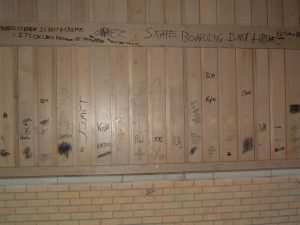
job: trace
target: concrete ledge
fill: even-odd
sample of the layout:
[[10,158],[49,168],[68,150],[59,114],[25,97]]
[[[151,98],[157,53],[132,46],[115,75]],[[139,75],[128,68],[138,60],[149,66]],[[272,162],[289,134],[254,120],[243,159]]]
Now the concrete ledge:
[[164,174],[156,174],[134,175],[111,175],[89,176],[60,177],[30,178],[10,178],[0,179],[0,186],[11,185],[31,185],[54,184],[65,184],[104,183],[124,183],[148,181],[187,180],[215,179],[222,179],[231,178],[235,179],[244,178],[267,177],[290,176],[300,176],[300,169],[281,169],[279,170],[264,170],[252,171],[226,172],[198,173],[186,173]]

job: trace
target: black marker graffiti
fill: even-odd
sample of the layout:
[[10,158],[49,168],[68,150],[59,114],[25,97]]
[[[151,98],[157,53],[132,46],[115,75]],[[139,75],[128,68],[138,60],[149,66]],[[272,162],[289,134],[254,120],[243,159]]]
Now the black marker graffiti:
[[278,152],[286,150],[285,149],[285,147],[283,146],[277,146],[279,147],[275,147],[275,152]]
[[146,190],[146,195],[150,195],[150,194],[155,192],[157,190],[153,188],[150,189]]
[[267,127],[267,126],[266,122],[262,122],[264,123],[259,123],[258,126],[260,132],[266,131]]
[[254,142],[253,144],[253,139],[252,137],[248,137],[244,139],[243,142],[243,154],[244,154],[253,150]]
[[111,151],[109,151],[98,155],[97,158],[101,158],[107,156],[111,154]]
[[1,149],[0,152],[0,156],[2,157],[6,157],[10,155],[10,153],[5,149]]
[[192,101],[190,104],[192,110],[193,116],[192,120],[197,124],[199,124],[201,122],[200,119],[200,109],[199,102],[197,101]]
[[100,123],[97,122],[98,133],[99,132],[105,132],[109,130],[110,126],[108,123],[104,123],[100,122]]
[[72,149],[72,147],[70,143],[66,142],[63,142],[59,144],[58,147],[58,151],[59,155],[63,156],[66,159],[68,159],[68,157]]
[[192,155],[196,152],[197,148],[198,147],[192,147],[190,151],[190,155],[191,153]]
[[106,148],[107,147],[111,147],[111,143],[98,143],[97,145],[97,149]]
[[138,135],[135,135],[135,140],[134,138],[135,143],[142,144],[144,141],[145,140]]
[[216,102],[216,98],[212,96],[206,96],[206,100],[205,98],[206,103],[210,104],[214,102]]
[[183,147],[182,142],[182,138],[178,136],[174,136],[173,134],[172,139],[172,143],[173,145],[179,147],[177,148],[182,148]]
[[163,137],[154,137],[153,140],[153,142],[163,142]]
[[290,112],[291,114],[295,114],[300,112],[300,105],[298,104],[294,104],[290,105]]

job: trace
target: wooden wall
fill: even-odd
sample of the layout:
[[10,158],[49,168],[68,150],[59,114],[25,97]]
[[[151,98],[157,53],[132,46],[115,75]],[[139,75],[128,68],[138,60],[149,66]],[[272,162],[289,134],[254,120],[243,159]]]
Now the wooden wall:
[[[207,170],[292,167],[299,166],[300,150],[300,51],[280,49],[189,48],[159,47],[12,47],[0,47],[0,168],[0,176],[25,176],[49,174],[54,175],[113,173],[165,172]],[[0,0],[0,21],[31,22],[97,22],[130,23],[228,25],[299,27],[299,0]]]

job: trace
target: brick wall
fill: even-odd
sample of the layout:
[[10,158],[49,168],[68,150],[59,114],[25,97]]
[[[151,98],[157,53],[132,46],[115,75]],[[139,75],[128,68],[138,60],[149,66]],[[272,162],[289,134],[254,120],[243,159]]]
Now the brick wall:
[[[230,177],[228,172],[226,176],[205,176],[201,179],[190,179],[198,176],[187,176],[182,180],[169,180],[165,178],[155,181],[134,181],[127,183],[92,183],[72,184],[68,183],[30,184],[16,184],[12,182],[0,185],[0,225],[87,225],[142,224],[214,225],[273,224],[300,224],[300,176],[296,175],[264,176],[251,177],[247,176]],[[84,182],[84,177],[77,180]]]

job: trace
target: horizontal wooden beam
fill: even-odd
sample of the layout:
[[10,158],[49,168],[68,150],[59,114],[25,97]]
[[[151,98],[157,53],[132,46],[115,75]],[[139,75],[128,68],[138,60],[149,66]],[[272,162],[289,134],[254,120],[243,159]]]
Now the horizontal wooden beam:
[[12,168],[0,168],[0,178],[15,177],[33,177],[56,176],[98,175],[143,174],[173,173],[198,172],[202,172],[233,171],[258,170],[275,169],[300,168],[300,159],[296,159],[294,160],[282,160],[260,161],[251,161],[229,162],[211,162],[203,163],[169,164],[138,165],[103,166],[90,166],[68,167],[40,167],[38,168],[34,167]]
[[117,47],[132,46],[137,47],[141,46],[150,47],[155,47],[159,46],[168,47],[215,47],[238,48],[275,48],[300,49],[300,28],[281,28],[283,27],[274,28],[243,26],[210,26],[188,25],[144,24],[114,24],[92,23],[0,23],[0,46],[100,46],[112,46]]

